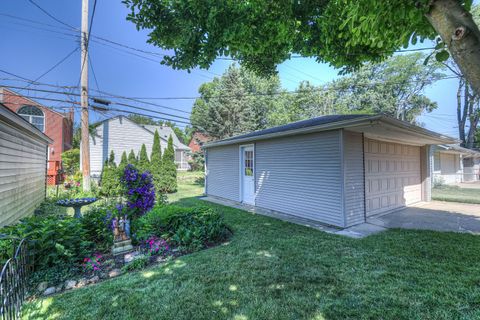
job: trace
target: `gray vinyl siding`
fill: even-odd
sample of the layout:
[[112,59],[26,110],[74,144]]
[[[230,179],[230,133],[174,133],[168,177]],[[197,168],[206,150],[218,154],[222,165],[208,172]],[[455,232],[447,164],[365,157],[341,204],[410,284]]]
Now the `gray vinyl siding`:
[[44,200],[45,194],[47,155],[47,142],[34,137],[34,136],[0,119],[0,226],[11,224],[24,217],[33,214],[35,208]]
[[240,201],[239,194],[239,145],[230,145],[226,146],[209,148],[207,151],[206,168],[206,191],[207,195],[219,197],[235,201]]
[[343,131],[344,185],[344,199],[345,223],[347,227],[365,222],[365,206],[364,197],[365,193],[364,170],[363,145],[363,134],[349,131]]
[[328,224],[343,227],[345,223],[343,213],[342,170],[341,137],[340,130],[324,132],[259,141],[255,143],[256,206],[318,221]]
[[[115,161],[117,165],[120,163],[122,154],[125,151],[128,157],[130,150],[134,150],[135,154],[139,154],[142,144],[145,144],[148,156],[150,157],[153,141],[153,133],[122,117],[118,117],[102,123],[96,130],[94,137],[90,136],[90,159],[91,173],[92,177],[99,177],[105,161],[108,157],[112,149],[115,155]],[[160,139],[161,148],[163,153],[166,147],[166,142],[162,139]]]

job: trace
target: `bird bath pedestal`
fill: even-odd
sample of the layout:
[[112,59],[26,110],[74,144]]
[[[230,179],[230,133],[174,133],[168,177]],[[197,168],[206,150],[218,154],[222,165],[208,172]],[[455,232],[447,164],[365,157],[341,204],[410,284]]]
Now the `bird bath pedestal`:
[[74,217],[77,218],[82,218],[81,209],[82,206],[90,204],[98,200],[95,198],[78,198],[76,199],[66,199],[57,201],[57,205],[65,207],[70,207],[74,208]]

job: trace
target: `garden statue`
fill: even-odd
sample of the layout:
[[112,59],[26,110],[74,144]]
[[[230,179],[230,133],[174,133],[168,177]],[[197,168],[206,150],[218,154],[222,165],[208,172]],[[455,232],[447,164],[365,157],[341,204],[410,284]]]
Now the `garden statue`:
[[130,224],[128,220],[122,217],[118,218],[113,218],[112,223],[114,238],[114,243],[112,251],[113,255],[117,255],[125,253],[133,249],[129,235],[130,231]]

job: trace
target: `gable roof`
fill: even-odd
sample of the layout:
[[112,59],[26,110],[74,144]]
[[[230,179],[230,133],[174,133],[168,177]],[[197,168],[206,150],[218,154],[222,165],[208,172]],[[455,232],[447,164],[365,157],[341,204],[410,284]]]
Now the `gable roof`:
[[187,150],[191,149],[190,148],[182,143],[178,138],[172,128],[167,126],[145,125],[141,125],[145,128],[154,134],[156,130],[158,130],[159,136],[163,139],[168,141],[168,139],[170,135],[172,136],[173,144],[174,145],[176,149]]
[[381,123],[420,135],[436,141],[435,143],[455,143],[455,139],[420,127],[388,116],[382,115],[354,114],[348,115],[331,115],[323,116],[270,128],[228,138],[205,144],[205,148],[216,146],[247,142],[263,139],[306,133],[354,127],[366,126],[370,126]]
[[137,126],[142,130],[145,130],[153,135],[154,135],[156,129],[159,131],[160,139],[161,139],[167,142],[170,135],[172,135],[174,149],[186,150],[190,150],[190,148],[181,143],[172,128],[165,126],[144,125],[140,125],[126,117],[122,115],[119,115],[114,117],[106,119],[97,124],[101,125],[105,122],[113,120],[118,118],[124,120],[126,120],[133,124]]

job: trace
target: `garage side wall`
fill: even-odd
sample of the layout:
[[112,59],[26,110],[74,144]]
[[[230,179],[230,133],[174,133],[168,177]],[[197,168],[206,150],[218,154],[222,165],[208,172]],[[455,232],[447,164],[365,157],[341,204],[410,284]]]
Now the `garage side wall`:
[[341,131],[337,130],[310,134],[258,141],[255,144],[256,206],[322,222],[328,224],[343,227],[345,222],[343,214],[342,170]]
[[363,143],[363,137],[362,133],[343,131],[344,184],[344,189],[345,223],[347,227],[365,222],[365,191],[364,168]]
[[206,194],[235,201],[240,201],[239,192],[239,145],[229,145],[227,146],[223,146],[208,148],[206,151]]

